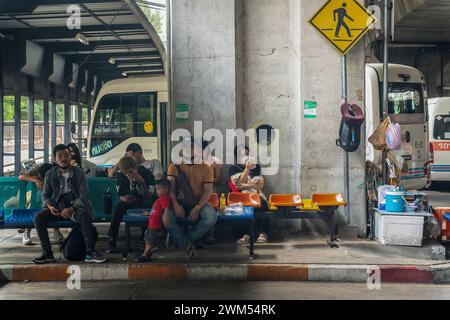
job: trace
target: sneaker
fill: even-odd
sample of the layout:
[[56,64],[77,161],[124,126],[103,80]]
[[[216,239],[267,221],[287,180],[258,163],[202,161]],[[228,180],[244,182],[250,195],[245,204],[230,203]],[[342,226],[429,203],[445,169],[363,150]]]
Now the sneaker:
[[30,230],[25,230],[25,233],[24,231],[22,238],[23,236],[23,245],[31,245],[32,243],[31,235],[30,234]]
[[108,246],[107,253],[117,253],[116,242],[115,240],[111,239],[110,238]]
[[192,242],[191,241],[186,249],[186,252],[185,257],[187,260],[191,259],[193,257],[195,253],[195,249],[196,247],[195,243]]
[[108,259],[108,257],[105,257],[98,253],[94,251],[86,255],[85,262],[88,263],[105,263]]
[[42,254],[40,257],[33,259],[33,261],[35,264],[39,264],[54,263],[56,262],[52,252],[48,254]]
[[58,244],[64,241],[64,237],[60,231],[59,229],[55,229],[53,234],[50,240],[51,244]]

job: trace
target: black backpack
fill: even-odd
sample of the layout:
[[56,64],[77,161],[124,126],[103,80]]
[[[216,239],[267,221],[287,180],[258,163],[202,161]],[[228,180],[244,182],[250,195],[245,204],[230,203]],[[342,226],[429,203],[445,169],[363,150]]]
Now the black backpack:
[[[67,238],[62,242],[60,246],[60,250],[65,259],[69,261],[81,261],[85,259],[87,252],[84,238],[81,229],[80,225],[76,225],[72,230]],[[98,238],[98,234],[95,229],[96,234],[96,238]]]
[[360,145],[361,135],[361,126],[364,121],[364,116],[362,111],[360,107],[356,105],[343,104],[341,108],[342,118],[339,133],[339,137],[336,141],[337,146],[342,148],[345,152],[354,152],[358,149]]

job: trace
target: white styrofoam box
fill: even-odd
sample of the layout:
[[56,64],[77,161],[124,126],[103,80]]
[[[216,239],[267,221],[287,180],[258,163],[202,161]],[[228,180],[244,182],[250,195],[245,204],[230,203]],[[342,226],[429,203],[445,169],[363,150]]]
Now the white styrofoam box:
[[377,239],[381,244],[386,245],[414,246],[421,247],[422,245],[424,222],[424,217],[420,216],[383,215],[376,213],[375,222],[375,232]]

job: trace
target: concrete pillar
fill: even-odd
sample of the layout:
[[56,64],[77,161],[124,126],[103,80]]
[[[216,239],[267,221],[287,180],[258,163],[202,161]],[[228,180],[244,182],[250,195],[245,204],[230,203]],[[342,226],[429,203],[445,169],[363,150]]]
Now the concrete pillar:
[[[173,105],[187,102],[190,106],[190,118],[187,124],[174,126],[192,129],[193,120],[203,120],[204,129],[211,127],[223,130],[237,127],[245,130],[267,124],[280,130],[280,167],[278,175],[266,177],[265,193],[283,193],[302,192],[306,197],[314,193],[344,192],[343,169],[343,151],[336,146],[340,122],[341,88],[340,71],[340,54],[309,25],[308,21],[324,2],[313,0],[172,0],[172,35]],[[350,155],[351,195],[351,223],[358,225],[360,236],[365,234],[366,217],[364,184],[365,180],[364,143],[358,152]],[[349,101],[364,105],[364,48],[362,42],[353,48],[348,58],[349,85]],[[318,105],[318,119],[303,119],[303,101],[316,101]],[[344,221],[343,211],[339,220]]]
[[172,70],[173,74],[172,87],[172,108],[181,103],[189,104],[189,121],[185,124],[174,123],[174,128],[182,127],[193,130],[193,120],[203,121],[203,129],[216,128],[224,131],[236,127],[236,80],[235,69],[236,59],[235,36],[235,0],[177,0],[171,2],[172,58]]

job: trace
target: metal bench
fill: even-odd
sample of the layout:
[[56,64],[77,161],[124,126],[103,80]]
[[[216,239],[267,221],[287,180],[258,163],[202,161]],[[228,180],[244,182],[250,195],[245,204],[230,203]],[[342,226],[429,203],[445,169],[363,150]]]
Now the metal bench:
[[[250,235],[250,245],[249,252],[250,258],[254,258],[254,241],[255,237],[254,232],[254,210],[252,206],[245,206],[243,213],[236,214],[230,213],[222,215],[218,209],[219,205],[219,198],[217,193],[213,193],[209,201],[209,202],[216,210],[217,220],[217,224],[234,223],[242,221],[248,223]],[[148,216],[142,216],[143,211],[149,211],[152,209],[129,209],[124,217],[122,221],[125,222],[125,248],[123,256],[125,260],[132,252],[131,241],[131,227],[146,227],[148,223]],[[228,203],[236,203],[235,200],[242,200],[242,198],[237,199],[232,196]]]

